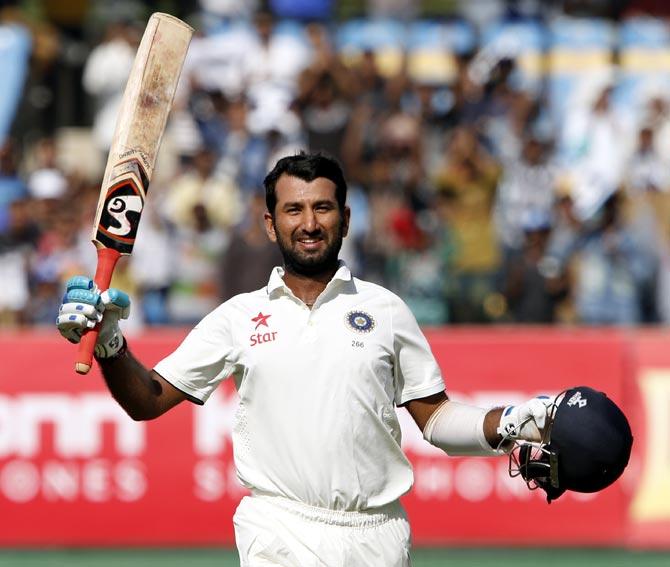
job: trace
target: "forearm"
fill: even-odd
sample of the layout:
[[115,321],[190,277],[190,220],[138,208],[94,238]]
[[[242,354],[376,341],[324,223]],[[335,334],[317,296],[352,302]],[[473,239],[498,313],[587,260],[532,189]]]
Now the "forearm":
[[489,410],[453,401],[446,401],[432,414],[423,431],[425,439],[452,456],[480,456],[503,454],[505,449],[499,446],[502,438],[497,431],[502,409]]
[[161,397],[163,387],[153,374],[136,359],[128,349],[122,355],[108,359],[97,359],[108,388],[114,398],[133,420],[147,420],[157,417],[167,410],[162,408]]
[[450,455],[491,455],[508,453],[512,449],[516,440],[539,442],[543,437],[547,421],[547,413],[552,401],[546,396],[540,396],[517,406],[508,406],[504,408],[485,409],[448,400],[434,410],[423,430],[424,438]]

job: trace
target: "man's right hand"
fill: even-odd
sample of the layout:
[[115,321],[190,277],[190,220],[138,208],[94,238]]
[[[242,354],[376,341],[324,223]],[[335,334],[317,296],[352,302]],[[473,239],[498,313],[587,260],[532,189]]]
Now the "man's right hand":
[[79,343],[84,332],[93,328],[96,324],[101,323],[100,331],[95,348],[95,354],[97,358],[108,358],[114,356],[123,347],[124,339],[118,324],[119,319],[126,319],[130,311],[130,299],[127,294],[117,289],[112,288],[100,293],[92,280],[85,276],[76,276],[67,281],[66,290],[57,320],[57,326],[60,333],[69,341],[73,343]]
[[546,429],[550,426],[554,400],[548,396],[542,395],[516,406],[508,406],[504,408],[500,420],[500,424],[497,431],[505,440],[523,440],[531,442],[541,442],[544,438]]

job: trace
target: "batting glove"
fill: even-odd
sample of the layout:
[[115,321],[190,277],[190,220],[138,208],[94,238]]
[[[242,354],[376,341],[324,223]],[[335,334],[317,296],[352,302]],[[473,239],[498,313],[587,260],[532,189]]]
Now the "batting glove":
[[67,281],[66,291],[57,319],[57,327],[62,336],[72,343],[79,343],[84,332],[100,323],[100,330],[95,347],[95,357],[100,358],[108,358],[114,356],[123,347],[124,339],[118,324],[119,319],[127,319],[130,311],[130,299],[127,294],[117,289],[111,288],[101,293],[90,278],[83,276],[76,276]]
[[502,436],[504,440],[515,440],[519,439],[531,442],[541,442],[545,428],[549,425],[550,421],[549,417],[553,403],[552,399],[547,396],[539,396],[517,406],[508,406],[504,408],[497,431]]

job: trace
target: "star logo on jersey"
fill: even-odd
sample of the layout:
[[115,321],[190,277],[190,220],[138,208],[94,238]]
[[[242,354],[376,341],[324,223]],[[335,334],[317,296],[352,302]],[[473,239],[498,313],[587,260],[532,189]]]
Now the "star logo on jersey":
[[270,314],[265,315],[260,311],[257,316],[251,319],[252,322],[256,324],[254,331],[249,338],[249,345],[252,347],[266,343],[274,342],[276,340],[278,332],[277,331],[257,332],[259,327],[263,326],[269,329],[268,318],[272,315]]
[[269,325],[267,321],[271,314],[264,315],[262,312],[258,312],[260,313],[255,317],[250,320],[256,324],[255,330],[257,330],[260,326],[264,326],[269,328]]

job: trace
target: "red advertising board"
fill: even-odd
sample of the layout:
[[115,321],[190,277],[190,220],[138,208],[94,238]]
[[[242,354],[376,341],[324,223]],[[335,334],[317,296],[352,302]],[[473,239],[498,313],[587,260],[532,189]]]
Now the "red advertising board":
[[[202,408],[186,402],[152,423],[132,422],[108,395],[97,368],[84,378],[73,372],[74,350],[50,333],[0,336],[0,519],[0,545],[184,545],[233,544],[232,513],[244,491],[235,478],[230,440],[237,398],[231,384],[223,384]],[[403,500],[411,519],[415,544],[492,545],[620,545],[628,540],[637,545],[666,545],[670,520],[668,488],[668,426],[665,430],[665,460],[650,455],[646,446],[659,440],[650,435],[663,411],[656,399],[670,389],[670,357],[663,358],[662,344],[653,337],[606,331],[535,329],[427,330],[426,334],[443,370],[450,397],[484,406],[523,400],[538,393],[556,394],[565,388],[583,383],[605,391],[632,416],[636,440],[634,460],[621,481],[597,495],[567,494],[548,506],[540,491],[529,492],[521,479],[508,477],[506,458],[450,458],[426,443],[404,409],[398,410],[403,428],[403,445],[415,469],[415,487]],[[149,366],[177,345],[185,331],[155,332],[131,339],[132,351]],[[664,504],[655,503],[653,495],[666,490]],[[661,375],[648,372],[661,368]]]

